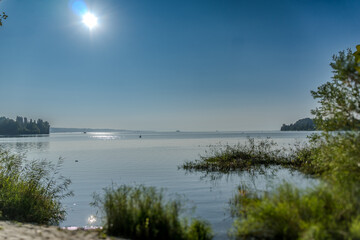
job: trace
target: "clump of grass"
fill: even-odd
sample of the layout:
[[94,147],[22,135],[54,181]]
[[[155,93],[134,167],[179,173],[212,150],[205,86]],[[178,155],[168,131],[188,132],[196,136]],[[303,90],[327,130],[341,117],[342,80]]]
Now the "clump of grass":
[[183,203],[179,200],[170,200],[166,201],[162,190],[158,190],[153,187],[146,187],[142,185],[134,186],[122,185],[116,188],[114,186],[106,188],[103,197],[96,193],[94,196],[94,202],[91,204],[101,209],[105,217],[105,223],[104,228],[107,234],[115,236],[125,237],[133,239],[166,239],[183,240],[187,239],[192,240],[205,240],[212,239],[213,235],[210,226],[205,221],[194,219],[189,225],[186,219],[180,217],[183,207]]
[[61,204],[60,200],[71,195],[72,191],[68,191],[68,187],[71,181],[65,178],[58,173],[62,163],[62,158],[55,165],[45,160],[40,160],[26,161],[24,156],[13,154],[8,151],[0,150],[0,212],[1,214],[0,219],[5,220],[13,220],[21,222],[27,222],[41,224],[47,224],[56,225],[65,218],[65,211]]
[[255,196],[250,193],[244,192],[239,192],[232,200],[234,211],[237,216],[231,230],[231,235],[236,239],[357,239],[360,227],[359,221],[360,217],[359,209],[360,205],[357,200],[359,196],[358,193],[351,193],[342,190],[337,186],[324,184],[313,189],[301,190],[289,184],[283,184],[274,191],[261,196]]
[[239,143],[233,146],[229,145],[211,146],[204,156],[200,156],[200,159],[184,163],[181,167],[186,170],[227,173],[233,171],[239,171],[261,170],[270,166],[280,166],[288,168],[299,169],[303,168],[308,162],[310,154],[312,150],[308,147],[297,145],[293,148],[286,149],[277,147],[277,143],[270,139],[266,139],[257,141],[250,137],[244,144]]
[[234,201],[238,218],[235,220],[231,235],[237,239],[299,239],[304,234],[308,234],[312,231],[311,235],[315,234],[323,236],[325,240],[330,238],[329,231],[333,230],[336,223],[335,212],[339,212],[341,208],[337,203],[335,198],[330,192],[323,188],[308,193],[302,192],[288,184],[284,184],[273,193],[260,197],[247,196],[246,192],[239,193],[235,198]]

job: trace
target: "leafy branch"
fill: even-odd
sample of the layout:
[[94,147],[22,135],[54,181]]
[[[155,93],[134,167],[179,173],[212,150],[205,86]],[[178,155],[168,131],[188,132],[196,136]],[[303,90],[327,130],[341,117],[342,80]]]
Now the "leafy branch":
[[8,14],[7,16],[5,12],[4,11],[1,15],[0,13],[0,26],[4,25],[2,24],[2,20],[6,20],[8,18]]

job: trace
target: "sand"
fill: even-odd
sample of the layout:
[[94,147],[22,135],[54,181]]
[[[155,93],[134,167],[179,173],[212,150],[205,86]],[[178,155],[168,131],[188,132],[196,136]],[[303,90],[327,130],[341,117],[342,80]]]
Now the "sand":
[[88,230],[80,229],[74,230],[60,229],[59,227],[51,226],[41,226],[29,224],[25,224],[6,221],[0,221],[0,239],[3,240],[95,240],[104,239],[111,240],[109,239],[123,240],[125,239],[119,238],[105,236],[100,237],[99,230]]

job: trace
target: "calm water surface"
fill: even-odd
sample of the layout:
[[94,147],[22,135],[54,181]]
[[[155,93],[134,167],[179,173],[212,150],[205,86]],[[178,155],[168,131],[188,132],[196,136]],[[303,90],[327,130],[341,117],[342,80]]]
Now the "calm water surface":
[[[227,237],[228,230],[231,226],[232,220],[229,214],[229,199],[233,196],[238,185],[244,183],[260,191],[268,190],[285,180],[295,183],[300,186],[308,186],[312,181],[298,174],[292,174],[285,170],[278,171],[275,177],[269,177],[262,175],[251,177],[245,173],[234,174],[213,180],[202,173],[189,173],[177,168],[185,161],[191,161],[197,158],[207,150],[209,145],[221,143],[226,144],[233,144],[246,141],[247,137],[262,139],[269,137],[282,145],[292,144],[305,141],[309,132],[286,132],[275,131],[271,132],[208,132],[198,133],[194,132],[148,133],[141,133],[141,139],[138,133],[57,133],[46,136],[0,138],[0,146],[9,149],[14,152],[25,153],[28,159],[47,159],[55,162],[60,157],[64,158],[64,164],[62,168],[62,174],[72,180],[71,188],[76,196],[68,198],[63,201],[68,213],[67,218],[61,225],[66,226],[90,226],[88,220],[91,215],[96,215],[97,209],[92,208],[89,204],[92,200],[92,194],[96,192],[101,193],[103,188],[112,184],[141,184],[162,188],[166,188],[169,195],[175,197],[175,193],[182,195],[187,199],[189,209],[196,206],[191,216],[202,217],[210,222],[216,234],[216,239],[223,239]],[[99,216],[96,222],[91,225],[101,225]]]

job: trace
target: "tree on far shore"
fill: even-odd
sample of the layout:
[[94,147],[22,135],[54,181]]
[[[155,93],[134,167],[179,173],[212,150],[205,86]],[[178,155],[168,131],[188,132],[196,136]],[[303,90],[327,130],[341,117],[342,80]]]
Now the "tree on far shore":
[[282,131],[312,131],[316,130],[316,126],[313,120],[313,119],[308,118],[304,118],[299,120],[293,124],[288,125],[284,124],[282,125],[281,130]]
[[38,119],[37,121],[30,119],[30,121],[29,122],[25,116],[25,118],[17,116],[16,120],[15,120],[4,117],[0,117],[0,135],[12,135],[33,134],[49,134],[50,124],[46,121],[41,120],[43,119]]

